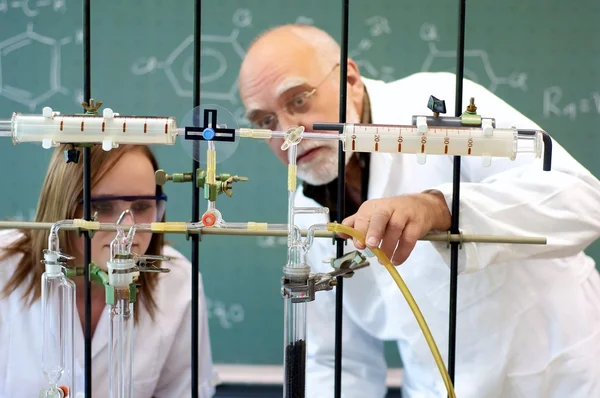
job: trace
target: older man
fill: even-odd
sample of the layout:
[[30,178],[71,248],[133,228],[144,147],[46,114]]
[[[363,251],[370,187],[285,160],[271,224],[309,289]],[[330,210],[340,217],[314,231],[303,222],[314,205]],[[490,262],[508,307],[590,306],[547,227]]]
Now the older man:
[[[460,249],[455,390],[460,398],[557,397],[586,398],[600,396],[600,279],[593,260],[582,251],[600,235],[600,182],[554,141],[552,172],[543,171],[540,161],[531,154],[519,154],[516,160],[495,159],[485,168],[480,158],[466,157],[462,159],[460,222],[463,233],[476,234],[547,236],[547,245],[466,244]],[[447,245],[417,240],[428,232],[449,229],[452,186],[452,158],[448,156],[428,156],[425,164],[418,163],[415,155],[374,153],[346,156],[347,211],[344,222],[367,234],[367,246],[380,246],[397,266],[419,305],[443,354],[447,345],[449,260]],[[314,122],[338,122],[340,49],[335,41],[323,31],[310,26],[285,25],[267,31],[253,42],[239,72],[239,89],[249,120],[262,128],[285,129],[292,125],[303,125],[310,131]],[[404,363],[402,387],[404,397],[445,397],[445,387],[415,319],[385,269],[375,264],[346,281],[343,329],[343,397],[383,397],[385,393],[386,365],[382,349],[384,340],[396,340]],[[419,73],[391,83],[362,78],[355,62],[347,61],[347,123],[410,124],[412,115],[427,113],[426,103],[431,94],[453,103],[455,76],[448,73]],[[304,227],[336,218],[337,142],[303,140],[298,146],[298,175],[303,181],[296,198],[296,206],[328,206],[331,215],[316,215],[301,219]],[[331,398],[333,389],[334,318],[335,294],[324,291],[309,306],[308,325],[307,397]],[[498,127],[540,128],[530,120],[478,84],[464,80],[465,105],[472,96],[482,114],[496,118]],[[314,271],[327,271],[321,260],[334,254],[330,240],[316,240],[308,258]],[[269,145],[281,162],[288,162],[280,140],[272,139]],[[447,113],[455,114],[451,103]]]

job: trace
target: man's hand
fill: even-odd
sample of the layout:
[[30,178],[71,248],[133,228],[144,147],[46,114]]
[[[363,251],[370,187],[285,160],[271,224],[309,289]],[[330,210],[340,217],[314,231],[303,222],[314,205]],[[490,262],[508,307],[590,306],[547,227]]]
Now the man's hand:
[[[394,265],[400,265],[409,257],[418,239],[435,230],[444,231],[450,229],[451,215],[443,195],[440,191],[431,190],[419,194],[407,195],[378,199],[369,200],[363,203],[355,214],[343,220],[342,224],[352,227],[366,236],[366,243],[368,248],[379,247],[390,259]],[[354,240],[355,247],[360,250],[365,250],[364,246]],[[340,234],[344,239],[349,237]]]

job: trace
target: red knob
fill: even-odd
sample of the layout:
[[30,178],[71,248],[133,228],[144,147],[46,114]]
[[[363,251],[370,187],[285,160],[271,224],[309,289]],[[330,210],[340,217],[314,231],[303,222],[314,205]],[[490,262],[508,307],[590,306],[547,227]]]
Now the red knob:
[[216,220],[216,217],[211,213],[205,213],[202,217],[202,224],[209,227],[214,225]]

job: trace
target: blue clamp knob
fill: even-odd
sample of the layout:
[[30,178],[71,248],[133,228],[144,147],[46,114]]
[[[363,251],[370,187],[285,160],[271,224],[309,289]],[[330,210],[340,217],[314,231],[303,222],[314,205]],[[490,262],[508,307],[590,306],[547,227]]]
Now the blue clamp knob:
[[215,131],[211,128],[206,128],[202,133],[204,139],[207,140],[212,140],[215,136]]

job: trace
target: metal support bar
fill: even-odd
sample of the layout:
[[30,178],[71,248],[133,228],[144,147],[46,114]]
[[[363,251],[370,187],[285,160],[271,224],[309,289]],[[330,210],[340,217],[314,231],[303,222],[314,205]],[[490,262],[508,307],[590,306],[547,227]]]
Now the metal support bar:
[[[191,291],[192,314],[191,337],[191,378],[192,384],[191,393],[191,397],[194,398],[199,396],[199,304],[199,248],[200,236],[194,233],[191,240],[191,264],[192,268]],[[201,0],[195,0],[194,27],[194,67],[193,88],[194,126],[198,126],[199,122],[201,71],[201,18],[202,4]],[[200,217],[200,188],[195,184],[192,184],[192,222],[198,222]],[[198,171],[200,167],[200,144],[198,140],[193,140],[192,181],[196,181]]]
[[[452,241],[450,249],[451,250],[450,257],[451,262],[450,267],[449,329],[448,354],[448,373],[454,385],[455,367],[456,341],[457,296],[458,272],[459,243]],[[465,23],[466,0],[459,0],[459,6],[458,43],[457,54],[455,104],[455,116],[459,117],[462,112],[464,61]],[[454,156],[453,163],[453,186],[451,210],[451,225],[450,232],[453,234],[460,234],[459,224],[461,160],[460,156]]]
[[[84,235],[84,348],[84,372],[85,398],[92,398],[92,323],[91,286],[90,265],[92,261],[91,236],[87,231]],[[84,0],[83,5],[83,49],[84,67],[83,73],[84,77],[83,88],[84,101],[91,103],[91,4],[90,0]],[[83,148],[83,218],[89,221],[91,218],[91,149],[88,145]]]
[[[342,348],[343,292],[343,276],[338,276],[336,282],[335,334],[334,363],[334,398],[341,398],[342,358]],[[346,123],[347,86],[348,43],[349,17],[349,0],[342,0],[342,20],[340,68],[339,119],[339,123]],[[337,222],[341,223],[344,217],[345,211],[345,153],[343,149],[343,144],[340,139],[338,146],[338,173],[337,196]],[[342,239],[336,239],[336,257],[342,257],[344,250],[344,245],[345,241]]]
[[[449,243],[454,242],[465,243],[469,242],[482,243],[513,244],[546,244],[548,240],[544,237],[523,236],[486,235],[464,234],[452,234],[447,232],[445,233],[434,233],[428,234],[418,240],[424,241],[447,242]],[[153,231],[148,227],[144,227],[136,225],[136,233],[158,233],[200,235],[219,235],[242,236],[265,236],[278,237],[287,236],[287,231],[281,230],[272,230],[266,231],[223,228],[218,227],[195,230],[167,231]],[[53,223],[43,222],[22,222],[0,221],[0,229],[51,230]],[[116,224],[102,224],[96,229],[90,230],[90,232],[97,231],[104,231],[117,232]],[[314,231],[314,238],[326,238],[331,239],[336,235],[328,231]],[[63,225],[60,230],[71,231],[86,231],[85,227],[70,225]],[[123,225],[119,228],[126,232],[132,227],[127,225]],[[308,230],[300,230],[302,237],[308,236]]]

